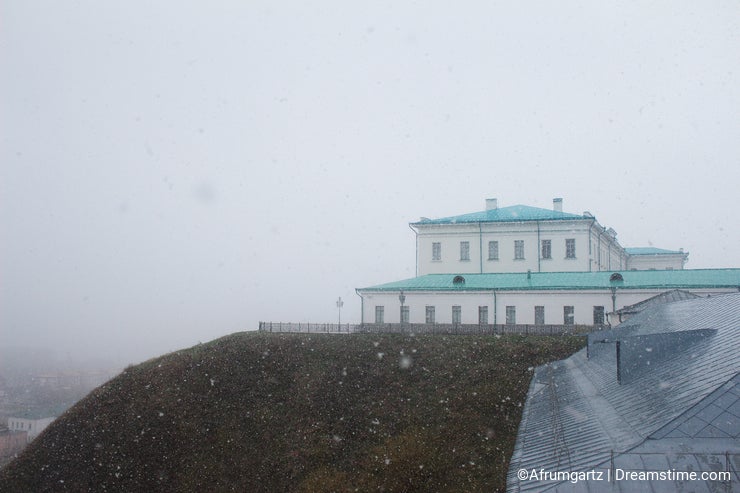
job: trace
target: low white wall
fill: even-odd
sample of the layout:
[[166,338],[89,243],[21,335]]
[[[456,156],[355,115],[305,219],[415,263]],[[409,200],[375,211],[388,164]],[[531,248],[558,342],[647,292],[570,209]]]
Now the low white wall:
[[[404,292],[406,297],[404,305],[409,307],[409,323],[425,323],[426,306],[435,306],[435,323],[452,323],[452,306],[461,306],[461,324],[478,324],[479,306],[488,306],[488,324],[502,324],[506,322],[506,306],[515,306],[517,324],[535,324],[535,306],[544,306],[545,318],[544,323],[556,325],[564,323],[564,306],[574,306],[574,323],[580,325],[592,325],[594,321],[594,306],[603,306],[605,314],[613,311],[611,290],[592,290],[588,291],[499,291],[494,295],[493,291]],[[384,323],[400,323],[400,304],[397,292],[360,292],[363,299],[363,323],[375,323],[375,306],[384,306]],[[618,290],[616,294],[616,310],[634,304],[662,293],[665,289],[642,289],[640,290]],[[718,294],[737,291],[736,289],[694,289],[690,291],[701,296]]]

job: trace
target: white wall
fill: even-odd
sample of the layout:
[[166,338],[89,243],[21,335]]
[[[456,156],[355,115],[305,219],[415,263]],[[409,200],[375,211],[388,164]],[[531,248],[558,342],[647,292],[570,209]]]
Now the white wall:
[[[442,292],[426,292],[424,293],[405,293],[406,299],[404,304],[409,307],[409,323],[424,323],[426,315],[426,306],[435,306],[435,323],[452,323],[452,305],[460,305],[462,310],[461,324],[478,324],[478,306],[493,306],[493,298],[491,293],[481,292],[456,293]],[[384,323],[400,323],[400,303],[398,298],[399,292],[389,293],[367,293],[362,295],[364,304],[363,311],[363,323],[375,323],[375,306],[384,306]],[[489,323],[493,323],[493,315],[492,308],[489,308]]]
[[31,441],[47,427],[50,423],[54,421],[55,417],[51,417],[36,419],[19,418],[15,417],[8,417],[8,428],[11,430],[19,430],[27,432],[28,441]]
[[[488,306],[488,320],[490,324],[496,323],[501,324],[506,323],[506,306],[516,306],[516,324],[534,324],[534,306],[545,306],[545,324],[559,325],[564,323],[564,306],[574,306],[574,324],[592,325],[594,306],[603,306],[606,314],[612,312],[612,295],[610,289],[582,291],[499,291],[494,295],[493,291],[404,292],[406,298],[404,304],[410,308],[410,323],[425,323],[426,306],[435,306],[435,323],[452,323],[452,305],[461,305],[461,322],[465,324],[478,324],[478,306]],[[398,292],[363,292],[363,323],[375,323],[375,306],[384,306],[384,323],[400,323],[400,303],[398,299]],[[618,290],[616,296],[616,310],[634,304],[666,291],[662,289],[645,289],[643,290]],[[737,289],[716,289],[691,289],[690,291],[702,296],[733,292]]]
[[[629,256],[618,242],[614,231],[605,229],[593,219],[574,220],[440,224],[415,224],[417,248],[417,275],[435,274],[498,273],[521,272],[572,272],[622,270],[647,270],[684,269],[685,254],[670,254]],[[566,259],[565,239],[576,239],[576,259]],[[488,260],[488,241],[499,241],[499,256],[497,260]],[[541,259],[541,240],[551,240],[552,259]],[[524,240],[524,260],[515,259],[515,240]],[[460,244],[466,240],[470,247],[469,260],[460,260]],[[432,260],[432,244],[438,242],[441,246],[441,260]]]
[[634,255],[629,257],[628,261],[627,268],[631,270],[669,270],[667,269],[679,270],[684,268],[684,254],[661,254],[659,255]]
[[[417,257],[418,275],[446,273],[491,273],[514,272],[547,272],[588,271],[591,263],[590,254],[589,235],[590,219],[577,221],[565,221],[506,223],[432,225],[418,226],[417,243]],[[499,241],[499,255],[497,260],[488,260],[488,241]],[[541,259],[541,240],[551,240],[551,259]],[[566,258],[566,239],[574,239],[576,244],[576,255],[575,259]],[[515,240],[524,240],[524,260],[515,259]],[[460,244],[466,240],[470,247],[470,259],[466,261],[460,259]],[[441,246],[441,260],[432,260],[433,246],[437,241]]]
[[627,269],[627,255],[623,248],[618,242],[615,237],[604,231],[604,228],[597,223],[593,223],[595,227],[591,228],[590,241],[591,261],[590,259],[591,271],[622,270]]

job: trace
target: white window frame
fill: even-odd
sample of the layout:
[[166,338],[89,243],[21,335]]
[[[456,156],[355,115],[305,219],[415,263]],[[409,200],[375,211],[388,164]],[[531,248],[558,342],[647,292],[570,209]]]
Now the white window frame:
[[496,240],[492,240],[488,242],[488,260],[499,260],[499,242]]
[[[545,307],[540,305],[534,307],[535,313],[534,311],[535,319],[535,325],[544,325],[545,323]],[[540,314],[537,313],[540,312]]]
[[485,305],[483,306],[479,306],[478,309],[478,321],[479,325],[488,325],[488,307],[489,306]]
[[541,240],[541,247],[540,252],[542,260],[543,259],[552,259],[552,244],[551,240],[547,239],[543,239],[545,240]]
[[441,242],[433,242],[432,245],[432,261],[441,261]]
[[515,252],[514,259],[517,260],[523,260],[525,259],[524,252],[524,240],[514,240],[514,254]]
[[[603,306],[594,306],[593,309],[593,321],[594,325],[604,325],[606,320],[606,314],[605,307]],[[601,321],[597,323],[597,314],[601,316],[600,317]]]
[[432,324],[436,323],[435,320],[435,306],[429,306],[429,305],[425,307],[425,323],[430,324]]
[[375,308],[375,323],[380,324],[384,323],[384,306],[382,305],[376,305]]
[[563,325],[575,325],[575,315],[574,306],[563,306]]
[[576,243],[574,238],[570,238],[565,240],[566,252],[566,256],[564,256],[568,259],[575,259],[576,257]]
[[460,261],[470,261],[470,242],[468,241],[461,241],[460,244]]
[[459,305],[453,305],[452,308],[452,323],[455,324],[461,324],[461,306]]
[[410,315],[410,308],[408,305],[404,305],[400,307],[400,322],[403,323],[409,323]]

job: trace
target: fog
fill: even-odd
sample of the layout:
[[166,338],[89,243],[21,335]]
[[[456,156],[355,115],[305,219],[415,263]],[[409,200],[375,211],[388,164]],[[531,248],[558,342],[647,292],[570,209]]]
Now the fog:
[[74,361],[93,358],[121,365],[257,326],[258,320],[336,322],[336,297],[345,300],[341,321],[359,321],[360,301],[353,289],[414,276],[415,250],[411,221],[483,210],[485,197],[498,197],[500,206],[522,204],[550,208],[552,197],[563,197],[565,212],[592,212],[602,225],[616,229],[622,246],[652,246],[690,251],[687,268],[740,267],[737,194],[740,159],[740,4],[734,1],[582,2],[317,2],[124,2],[15,0],[0,4],[0,344],[7,354],[34,347]]

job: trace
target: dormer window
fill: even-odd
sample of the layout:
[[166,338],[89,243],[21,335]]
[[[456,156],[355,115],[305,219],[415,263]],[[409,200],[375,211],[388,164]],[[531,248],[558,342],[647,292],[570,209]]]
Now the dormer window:
[[457,275],[459,276],[455,276],[453,280],[453,285],[458,286],[464,285],[465,284],[465,280],[463,276]]

